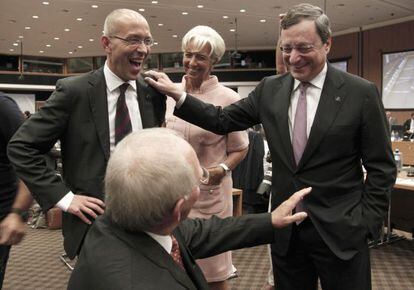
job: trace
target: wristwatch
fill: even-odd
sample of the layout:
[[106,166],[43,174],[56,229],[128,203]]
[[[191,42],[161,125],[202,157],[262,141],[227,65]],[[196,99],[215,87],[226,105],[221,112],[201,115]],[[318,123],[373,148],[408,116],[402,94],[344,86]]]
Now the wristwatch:
[[11,208],[10,211],[10,213],[13,213],[18,215],[22,218],[23,222],[27,222],[29,217],[29,215],[28,211],[17,208]]
[[226,176],[228,173],[229,175],[231,171],[229,167],[224,163],[220,163],[219,166],[223,168],[225,172]]

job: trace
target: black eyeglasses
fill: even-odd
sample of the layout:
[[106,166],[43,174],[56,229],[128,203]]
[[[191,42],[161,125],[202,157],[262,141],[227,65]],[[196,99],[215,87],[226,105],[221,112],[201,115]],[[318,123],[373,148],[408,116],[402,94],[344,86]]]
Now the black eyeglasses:
[[306,44],[308,45],[291,46],[285,45],[287,46],[281,46],[280,49],[283,53],[288,54],[290,54],[293,50],[294,49],[301,54],[306,54],[312,51],[315,47],[315,45],[311,44]]
[[132,46],[137,47],[140,45],[144,44],[145,46],[150,47],[154,44],[154,40],[150,37],[144,38],[145,39],[137,38],[128,38],[126,39],[121,37],[115,36],[110,36],[110,38],[115,38],[125,42],[128,46]]

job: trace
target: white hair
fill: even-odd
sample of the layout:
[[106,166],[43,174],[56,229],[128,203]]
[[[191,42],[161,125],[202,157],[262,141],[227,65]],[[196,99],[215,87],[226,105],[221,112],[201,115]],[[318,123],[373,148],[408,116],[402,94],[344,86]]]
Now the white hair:
[[187,32],[183,38],[182,43],[182,51],[185,51],[187,47],[191,44],[195,46],[197,50],[202,50],[207,44],[210,48],[209,56],[213,59],[214,63],[216,63],[220,61],[225,52],[225,44],[223,38],[212,28],[208,26],[204,26],[200,25],[193,28]]
[[174,131],[166,128],[152,128],[130,134],[117,145],[108,162],[105,179],[105,193],[106,213],[113,222],[123,228],[130,231],[147,231],[162,224],[163,219],[171,212],[179,199],[190,194],[196,184],[195,169],[189,158],[194,152],[191,146]]

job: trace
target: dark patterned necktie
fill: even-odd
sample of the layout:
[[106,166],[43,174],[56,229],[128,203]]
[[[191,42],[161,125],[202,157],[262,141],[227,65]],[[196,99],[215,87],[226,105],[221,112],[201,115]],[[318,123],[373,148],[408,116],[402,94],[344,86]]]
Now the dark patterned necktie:
[[174,236],[172,235],[171,234],[172,242],[172,247],[170,255],[174,261],[175,262],[185,271],[184,265],[182,260],[181,253],[179,247],[178,242]]
[[125,97],[125,93],[129,85],[128,83],[125,83],[119,86],[120,92],[117,102],[116,106],[115,125],[115,145],[119,142],[127,135],[132,131],[131,121],[128,108],[126,102]]

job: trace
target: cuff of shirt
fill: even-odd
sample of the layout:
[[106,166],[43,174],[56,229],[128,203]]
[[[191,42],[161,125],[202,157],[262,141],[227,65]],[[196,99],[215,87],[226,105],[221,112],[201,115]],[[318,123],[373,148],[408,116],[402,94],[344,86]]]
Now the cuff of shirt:
[[68,209],[74,197],[74,196],[73,192],[69,191],[59,202],[55,205],[66,213]]
[[182,105],[186,99],[187,94],[185,93],[187,92],[183,92],[183,93],[179,99],[176,103],[176,109],[179,109]]

